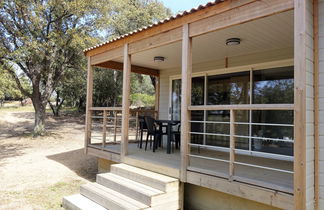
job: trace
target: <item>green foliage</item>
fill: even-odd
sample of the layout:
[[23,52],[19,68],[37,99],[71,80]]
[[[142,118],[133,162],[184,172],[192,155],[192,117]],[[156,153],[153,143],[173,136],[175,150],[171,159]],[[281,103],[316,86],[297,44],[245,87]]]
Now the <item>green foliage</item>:
[[120,71],[109,70],[101,68],[97,68],[95,71],[94,76],[94,81],[93,102],[94,106],[116,106],[121,105],[122,83],[122,72]]
[[[1,69],[0,70],[0,100],[22,100],[26,98],[21,92],[17,86],[16,82],[14,80],[10,74],[8,72]],[[31,92],[30,87],[28,80],[24,77],[23,76],[19,78],[21,81],[22,86],[29,92]]]
[[[44,1],[22,0],[1,0],[0,5],[0,64],[7,66],[11,75],[22,93],[32,99],[35,110],[35,131],[37,126],[43,129],[45,120],[45,107],[54,91],[70,104],[77,104],[76,99],[84,108],[85,98],[85,78],[86,60],[82,52],[83,49],[96,44],[104,39],[115,37],[150,24],[155,21],[162,19],[170,15],[170,10],[165,8],[161,2],[154,0],[115,0],[107,1],[97,0],[93,1],[83,0],[48,0]],[[120,83],[106,70],[95,78],[95,104],[106,105],[119,103],[118,99],[121,92]],[[30,92],[24,87],[22,78],[28,78],[32,87]],[[13,70],[13,66],[19,69]]]
[[133,93],[135,94],[131,94],[131,102],[132,106],[143,107],[153,107],[155,102],[155,97],[154,95],[150,95],[141,93]]
[[131,31],[147,26],[157,21],[165,18],[171,16],[171,10],[165,7],[160,1],[154,0],[110,0],[107,6],[104,20],[107,24],[106,36],[111,37],[119,36],[130,32]]

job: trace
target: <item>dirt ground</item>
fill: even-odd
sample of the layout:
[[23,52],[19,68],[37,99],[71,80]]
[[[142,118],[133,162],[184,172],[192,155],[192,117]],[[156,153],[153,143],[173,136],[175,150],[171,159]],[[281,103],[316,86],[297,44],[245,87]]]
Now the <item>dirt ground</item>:
[[33,127],[33,118],[34,113],[25,109],[20,110],[4,109],[0,109],[0,209],[61,209],[62,196],[78,193],[80,185],[89,181],[93,181],[97,172],[97,165],[96,158],[83,155],[84,133],[84,117],[73,114],[65,114],[62,117],[54,118],[48,115],[46,127],[49,135],[36,138],[32,138],[30,134]]

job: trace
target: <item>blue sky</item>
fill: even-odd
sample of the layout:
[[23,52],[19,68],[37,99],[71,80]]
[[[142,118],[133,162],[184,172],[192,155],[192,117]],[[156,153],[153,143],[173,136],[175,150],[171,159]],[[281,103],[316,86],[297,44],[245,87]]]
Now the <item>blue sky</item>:
[[173,13],[177,13],[177,12],[186,10],[191,9],[191,8],[196,7],[201,4],[204,4],[213,0],[159,0],[163,2],[165,6],[171,9]]

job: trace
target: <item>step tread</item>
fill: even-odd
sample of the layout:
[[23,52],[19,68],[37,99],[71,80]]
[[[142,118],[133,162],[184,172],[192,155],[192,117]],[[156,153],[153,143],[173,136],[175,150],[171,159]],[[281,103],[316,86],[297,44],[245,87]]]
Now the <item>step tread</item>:
[[69,210],[90,210],[88,209],[95,210],[108,210],[91,200],[80,194],[73,194],[75,195],[65,196],[63,199],[63,207]]
[[101,185],[97,183],[89,183],[85,185],[80,186],[84,189],[93,191],[98,194],[99,194],[105,198],[125,209],[145,209],[149,207],[149,206],[146,205],[127,196],[116,191]]
[[168,176],[167,176],[153,172],[147,170],[121,163],[122,164],[115,164],[110,167],[114,167],[119,168],[126,170],[130,171],[130,172],[139,174],[143,176],[148,177],[159,180],[160,181],[165,183],[176,182],[179,180]]
[[131,189],[135,191],[151,197],[152,196],[154,196],[159,195],[164,193],[163,191],[153,188],[144,184],[142,184],[115,174],[110,173],[106,173],[104,174],[99,174],[96,176],[106,179],[110,180],[118,184]]

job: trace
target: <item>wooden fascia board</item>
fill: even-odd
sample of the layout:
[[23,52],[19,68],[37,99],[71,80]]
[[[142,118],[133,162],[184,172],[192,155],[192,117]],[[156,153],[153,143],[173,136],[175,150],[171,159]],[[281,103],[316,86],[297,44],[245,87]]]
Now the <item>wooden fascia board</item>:
[[[131,65],[131,72],[138,73],[138,74],[142,74],[154,76],[159,76],[159,70],[155,69],[148,68],[140,66],[135,65]],[[123,70],[123,63],[112,61],[108,61],[103,63],[101,63],[94,66],[100,67],[112,69],[117,70]]]
[[226,28],[230,26],[238,25],[247,22],[265,17],[279,13],[291,10],[294,8],[294,0],[261,0],[263,1],[258,1],[248,4],[242,6],[220,14],[216,15],[194,22],[190,24],[190,37],[198,36],[203,34],[222,29]]
[[183,25],[187,23],[192,23],[199,20],[231,10],[231,9],[243,6],[260,0],[227,0],[217,4],[184,16],[177,18],[173,20],[156,26],[128,36],[96,48],[85,52],[85,56],[92,56],[98,54],[120,47],[124,46],[124,44],[129,43],[129,44],[161,33],[169,31],[176,28],[182,28]]

